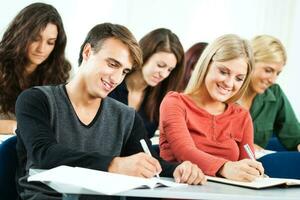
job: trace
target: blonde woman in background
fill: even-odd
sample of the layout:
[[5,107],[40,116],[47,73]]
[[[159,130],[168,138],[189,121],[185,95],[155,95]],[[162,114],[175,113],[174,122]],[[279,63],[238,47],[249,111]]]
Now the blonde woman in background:
[[287,60],[287,57],[285,49],[282,43],[275,37],[268,35],[258,35],[251,42],[254,53],[255,64],[254,69],[249,86],[247,90],[239,102],[250,111],[254,126],[254,141],[256,150],[263,150],[267,145],[273,134],[277,137],[280,143],[289,151],[275,153],[264,156],[259,160],[262,162],[266,172],[270,176],[284,178],[300,178],[300,172],[298,168],[300,165],[300,152],[300,125],[297,119],[289,101],[279,85],[275,83],[277,78],[284,68]]
[[251,79],[250,84],[246,92],[240,102],[245,108],[249,109],[251,114],[254,125],[254,131],[255,147],[258,149],[265,148],[273,134],[274,133],[287,150],[296,150],[300,151],[300,125],[291,106],[289,101],[279,85],[275,83],[277,78],[282,71],[286,63],[287,58],[285,49],[281,42],[277,38],[267,35],[261,35],[254,38],[251,42],[253,48],[255,63],[254,72]]

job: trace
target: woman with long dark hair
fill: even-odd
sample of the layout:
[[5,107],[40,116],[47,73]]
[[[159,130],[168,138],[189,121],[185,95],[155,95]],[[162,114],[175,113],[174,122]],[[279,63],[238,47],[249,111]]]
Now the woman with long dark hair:
[[150,32],[141,39],[139,43],[143,53],[143,67],[132,72],[126,78],[109,96],[134,108],[135,108],[143,119],[146,128],[148,132],[148,137],[151,138],[158,127],[159,115],[159,107],[162,100],[166,93],[171,90],[175,91],[179,90],[181,81],[183,76],[184,66],[184,51],[178,37],[171,31],[165,28],[160,28]]
[[0,45],[0,133],[4,133],[9,134],[13,133],[16,126],[15,115],[15,103],[18,95],[24,90],[33,86],[42,85],[65,83],[69,77],[69,73],[71,66],[65,57],[65,49],[67,40],[61,17],[55,8],[49,4],[39,3],[33,3],[21,10],[10,24],[4,33]]

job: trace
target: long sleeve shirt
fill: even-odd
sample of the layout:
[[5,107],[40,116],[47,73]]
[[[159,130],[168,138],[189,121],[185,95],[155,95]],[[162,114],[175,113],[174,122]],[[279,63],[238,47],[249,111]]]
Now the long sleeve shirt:
[[291,106],[291,105],[284,93],[278,84],[275,84],[269,88],[262,94],[257,95],[254,100],[250,109],[250,111],[254,126],[254,138],[255,144],[264,147],[266,146],[273,133],[277,136],[281,143],[289,150],[296,150],[298,144],[300,144],[300,125]]
[[237,161],[245,158],[249,158],[243,146],[248,143],[253,152],[253,128],[251,118],[249,112],[236,104],[229,104],[224,112],[218,115],[212,115],[205,110],[197,106],[192,98],[184,94],[175,92],[171,92],[166,95],[160,107],[160,154],[163,159],[170,161],[181,161],[188,160],[198,165],[203,171],[207,175],[215,176],[219,169],[228,161]]
[[[77,116],[68,97],[63,85],[52,87],[51,91],[47,93],[35,88],[24,91],[18,98],[16,105],[16,111],[18,124],[17,133],[18,139],[17,146],[18,158],[19,162],[18,169],[18,177],[26,177],[30,167],[43,169],[47,169],[63,165],[76,166],[99,170],[106,171],[113,158],[117,156],[128,156],[143,151],[139,141],[145,139],[152,153],[159,161],[163,170],[161,176],[172,176],[174,169],[178,164],[173,163],[168,163],[158,157],[151,148],[151,142],[146,136],[146,131],[140,117],[136,114],[134,110],[108,97],[102,100],[98,111],[95,117],[90,124],[86,125],[81,122]],[[20,190],[32,187],[31,182],[26,185],[22,184]]]

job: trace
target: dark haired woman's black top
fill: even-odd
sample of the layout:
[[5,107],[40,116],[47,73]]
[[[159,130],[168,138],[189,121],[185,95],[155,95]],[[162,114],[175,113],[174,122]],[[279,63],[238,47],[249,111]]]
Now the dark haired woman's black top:
[[[145,103],[147,99],[145,98],[142,103],[138,111],[137,111],[138,113],[141,117],[143,121],[148,134],[149,139],[150,138],[153,137],[155,132],[158,127],[158,122],[156,121],[150,121],[145,112]],[[125,81],[122,82],[122,83],[109,94],[109,96],[127,105],[128,105],[128,90]]]

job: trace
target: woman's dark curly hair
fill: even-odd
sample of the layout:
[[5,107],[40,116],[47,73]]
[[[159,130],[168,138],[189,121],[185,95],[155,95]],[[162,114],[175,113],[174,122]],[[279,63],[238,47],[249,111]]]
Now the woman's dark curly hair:
[[[17,97],[24,89],[38,85],[57,84],[64,83],[68,80],[71,67],[70,63],[65,59],[65,49],[67,40],[61,17],[56,9],[50,5],[42,3],[33,3],[21,10],[17,16],[13,20],[5,32],[0,43],[0,113],[7,114],[10,112],[15,114],[15,104]],[[46,60],[37,67],[36,70],[29,75],[25,76],[26,66],[29,61],[27,57],[27,49],[32,42],[46,27],[50,23],[56,25],[58,30],[58,33],[54,48],[53,50]]]

